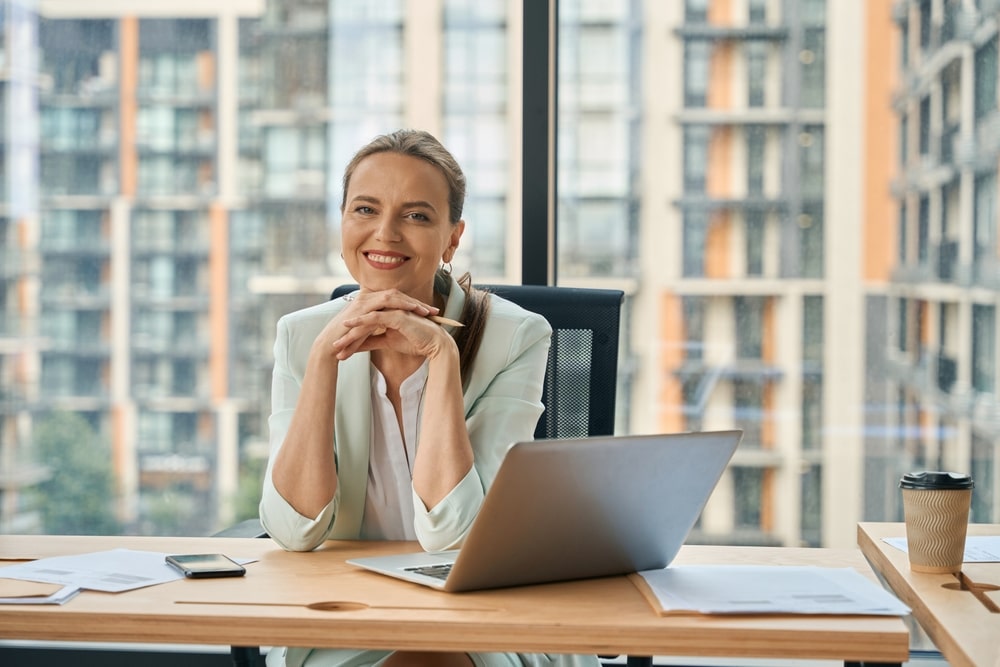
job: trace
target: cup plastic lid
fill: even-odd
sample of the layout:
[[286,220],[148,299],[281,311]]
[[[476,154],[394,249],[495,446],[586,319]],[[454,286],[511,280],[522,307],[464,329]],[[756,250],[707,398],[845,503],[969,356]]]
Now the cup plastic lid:
[[970,475],[962,473],[937,471],[923,471],[919,472],[912,472],[904,474],[899,483],[899,487],[905,489],[970,489],[974,487],[973,479]]

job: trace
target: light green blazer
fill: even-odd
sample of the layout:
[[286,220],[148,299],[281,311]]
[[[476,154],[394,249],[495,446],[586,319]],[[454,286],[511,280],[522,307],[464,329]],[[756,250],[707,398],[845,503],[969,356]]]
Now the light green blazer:
[[[286,315],[278,321],[275,344],[270,427],[270,457],[264,482],[259,515],[268,534],[287,550],[312,550],[328,539],[359,539],[367,485],[372,420],[370,360],[368,352],[356,354],[339,364],[334,443],[338,474],[338,489],[331,503],[315,517],[303,517],[277,492],[271,479],[271,465],[284,440],[297,401],[310,348],[320,331],[347,303],[340,298]],[[510,444],[530,439],[543,408],[541,397],[551,329],[546,320],[494,295],[481,345],[464,393],[465,417],[474,453],[474,468],[444,500],[428,512],[430,521],[421,529],[418,521],[417,536],[425,550],[438,550],[458,547],[472,522]],[[459,319],[466,296],[454,279],[443,316]]]

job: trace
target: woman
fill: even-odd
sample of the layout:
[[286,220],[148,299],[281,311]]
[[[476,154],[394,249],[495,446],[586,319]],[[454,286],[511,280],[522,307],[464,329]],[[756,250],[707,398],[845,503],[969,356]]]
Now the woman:
[[[261,520],[271,537],[288,550],[311,550],[327,539],[416,539],[428,552],[460,547],[510,443],[530,439],[543,408],[540,399],[551,330],[544,318],[471,287],[468,273],[458,282],[441,266],[450,264],[463,233],[464,176],[451,154],[427,132],[403,130],[377,138],[357,153],[344,172],[342,208],[342,246],[344,262],[361,289],[352,295],[284,316],[278,323],[272,393],[271,452],[260,507]],[[597,665],[596,657],[292,649],[271,650],[268,665]],[[441,325],[430,319],[439,314],[465,326]]]

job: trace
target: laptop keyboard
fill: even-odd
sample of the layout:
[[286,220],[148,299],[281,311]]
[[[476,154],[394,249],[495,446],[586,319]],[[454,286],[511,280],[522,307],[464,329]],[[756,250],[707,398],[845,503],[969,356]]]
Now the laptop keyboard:
[[405,568],[406,571],[428,576],[442,580],[446,580],[451,569],[453,563],[447,563],[443,564]]

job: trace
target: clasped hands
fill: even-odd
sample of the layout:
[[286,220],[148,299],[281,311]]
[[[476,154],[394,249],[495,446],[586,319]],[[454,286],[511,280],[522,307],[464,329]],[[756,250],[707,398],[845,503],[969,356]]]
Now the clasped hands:
[[441,326],[430,318],[438,314],[439,309],[422,302],[395,289],[372,291],[363,290],[343,297],[349,304],[329,322],[315,341],[339,360],[344,360],[356,353],[381,349],[392,350],[399,353],[432,359],[449,345],[454,346],[453,338]]

